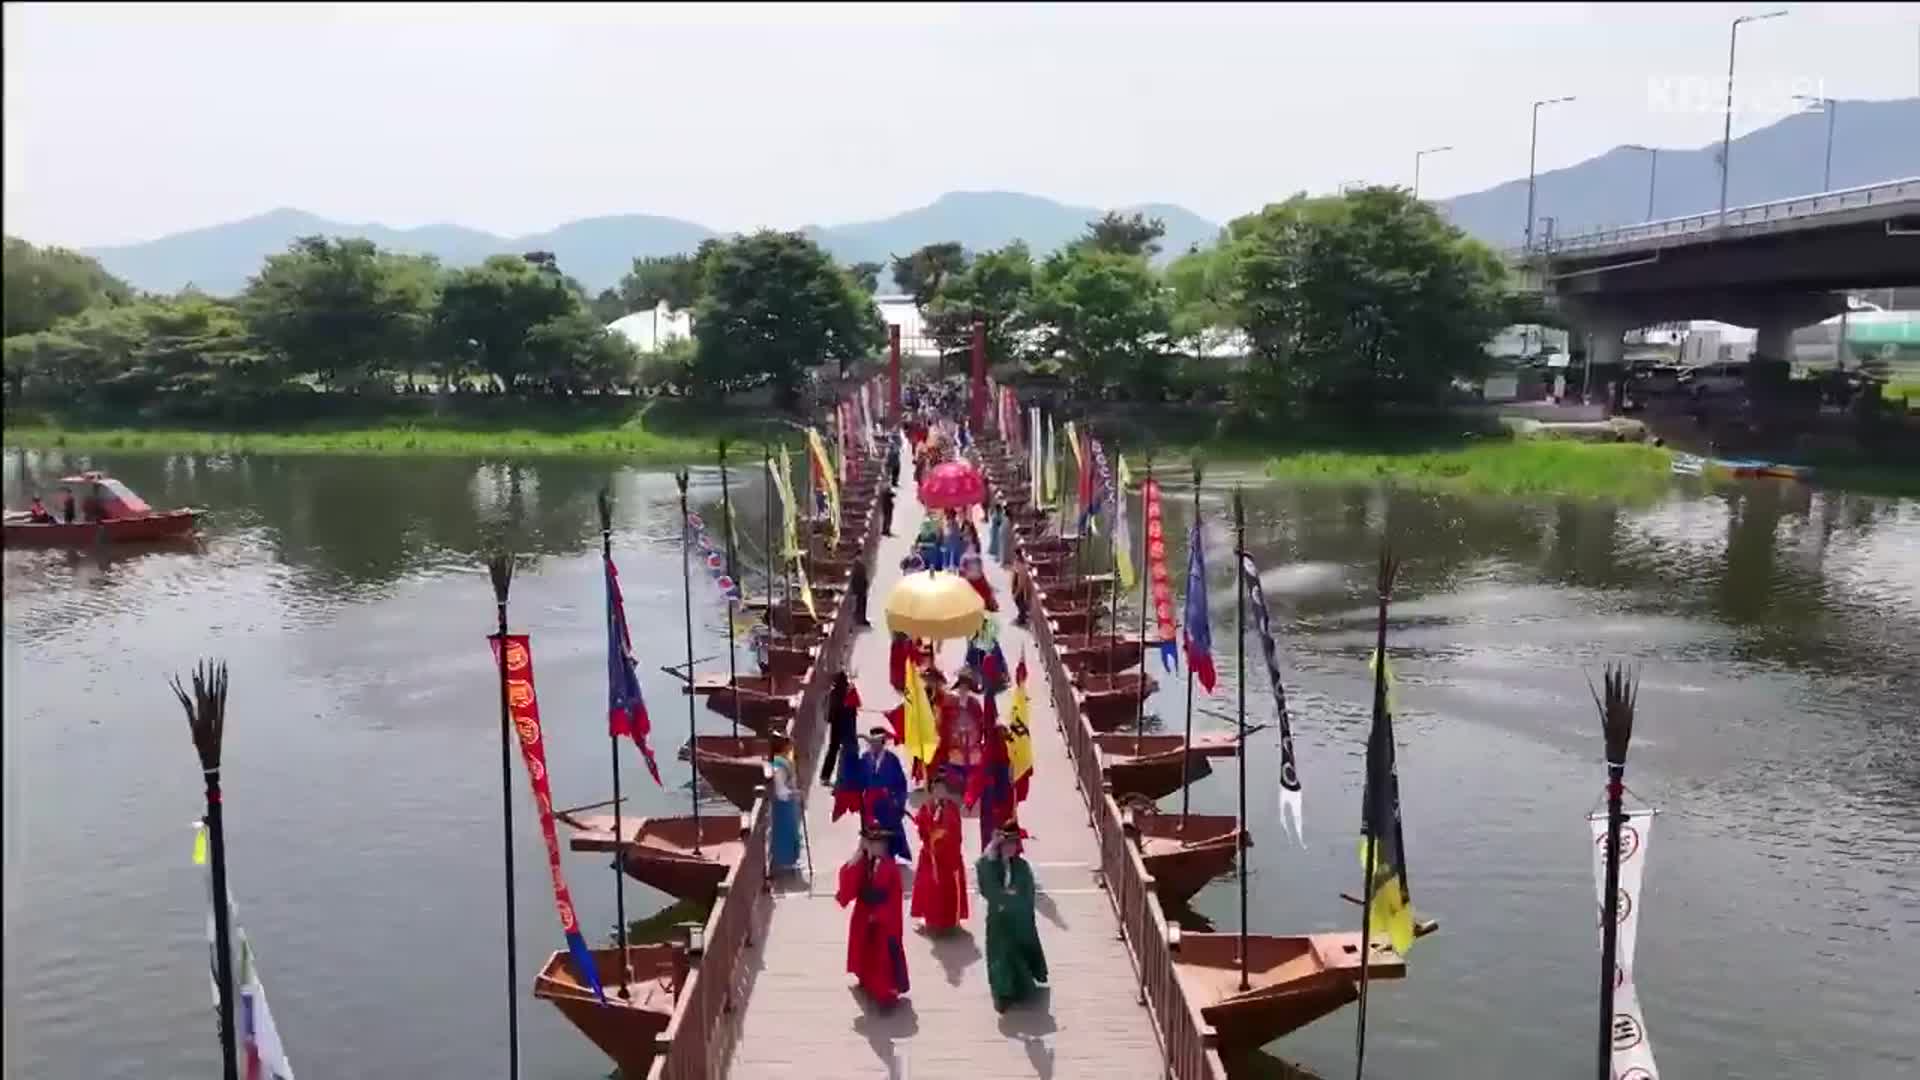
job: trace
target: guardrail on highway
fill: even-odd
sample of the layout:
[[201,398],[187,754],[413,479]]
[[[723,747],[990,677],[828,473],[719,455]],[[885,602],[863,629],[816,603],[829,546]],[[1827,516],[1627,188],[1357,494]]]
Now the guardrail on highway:
[[[1627,226],[1589,230],[1534,245],[1534,254],[1556,254],[1572,251],[1634,245],[1640,243],[1719,231],[1723,225],[1727,229],[1808,218],[1897,202],[1920,201],[1920,176],[1728,209],[1723,219],[1717,210],[1694,215]],[[1529,252],[1524,246],[1508,250],[1509,259],[1524,258]]]

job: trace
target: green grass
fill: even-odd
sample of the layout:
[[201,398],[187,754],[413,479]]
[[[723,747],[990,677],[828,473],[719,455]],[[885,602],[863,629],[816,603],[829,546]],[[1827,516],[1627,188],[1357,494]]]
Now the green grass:
[[1910,401],[1920,401],[1920,379],[1904,379],[1891,381],[1884,385],[1882,389],[1882,399],[1891,401],[1905,398]]
[[115,424],[69,423],[43,415],[9,422],[3,435],[6,446],[94,451],[247,452],[300,454],[541,455],[609,456],[644,463],[677,463],[707,459],[721,436],[746,445],[790,436],[790,429],[762,414],[669,401],[654,401],[623,409],[557,406],[530,402],[523,410],[490,403],[486,409],[434,415],[370,416],[288,422],[270,430],[119,423]]
[[1671,484],[1670,452],[1644,444],[1585,444],[1556,440],[1487,438],[1455,447],[1384,452],[1364,449],[1297,448],[1270,458],[1265,469],[1269,477],[1303,483],[1384,483],[1397,486],[1508,497],[1571,496],[1649,501],[1664,493]]

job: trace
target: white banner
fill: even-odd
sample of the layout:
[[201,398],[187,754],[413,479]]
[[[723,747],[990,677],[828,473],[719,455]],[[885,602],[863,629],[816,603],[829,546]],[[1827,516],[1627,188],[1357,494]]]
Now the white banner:
[[[1612,1061],[1612,1080],[1659,1080],[1643,1015],[1636,994],[1633,972],[1641,890],[1654,811],[1650,810],[1626,811],[1620,832],[1620,848]],[[1589,817],[1596,886],[1596,927],[1604,927],[1606,858],[1608,819],[1603,811]]]

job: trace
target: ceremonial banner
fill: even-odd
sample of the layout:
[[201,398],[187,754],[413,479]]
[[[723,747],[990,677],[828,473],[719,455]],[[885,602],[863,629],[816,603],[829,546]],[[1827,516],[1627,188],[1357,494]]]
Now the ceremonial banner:
[[924,764],[931,762],[938,748],[939,739],[938,728],[923,682],[917,660],[909,659],[905,666],[904,722],[905,748],[910,759]]
[[650,720],[637,673],[617,570],[610,556],[603,559],[607,609],[609,696],[609,733],[611,737],[628,736],[635,742],[656,785],[664,786],[649,742]]
[[562,870],[544,749],[544,734],[540,722],[528,635],[506,635],[503,658],[498,634],[488,637],[498,663],[505,665],[509,713],[519,739],[525,765],[532,789],[548,854],[549,868],[557,912],[576,971],[582,974],[603,1004],[605,1000],[597,969],[581,933]]
[[[782,503],[785,551],[785,556],[794,561],[802,599],[809,613],[817,619],[817,611],[806,573],[805,562],[802,558],[797,535],[796,506],[795,498],[790,486],[791,465],[787,449],[783,444],[779,463],[773,474],[773,480]],[[770,595],[769,604],[774,600]]]
[[1212,656],[1209,607],[1204,556],[1204,545],[1201,521],[1197,514],[1190,528],[1188,577],[1185,605],[1185,643],[1190,670],[1209,694],[1215,689],[1217,676]]
[[1103,443],[1089,435],[1087,439],[1093,466],[1090,470],[1085,492],[1086,500],[1082,511],[1087,527],[1082,530],[1090,533],[1097,530],[1097,523],[1104,508],[1107,493],[1113,489],[1113,477]]
[[807,439],[814,466],[816,478],[824,487],[826,493],[832,542],[837,545],[840,539],[840,510],[839,489],[825,443],[816,429],[807,428]]
[[[250,942],[238,923],[237,910],[228,897],[229,919],[239,952],[235,975],[237,996],[235,1013],[236,1043],[241,1059],[241,1075],[247,1080],[296,1080],[277,1032]],[[217,936],[211,903],[213,894],[211,872],[208,866],[208,892],[210,904],[207,921],[212,991],[217,1013],[219,1002]],[[197,823],[193,857],[196,866],[207,866],[207,832],[203,821]]]
[[1015,673],[1010,709],[1009,730],[1009,756],[1010,774],[1014,781],[1017,800],[1024,801],[1027,797],[1034,764],[1030,725],[1030,707],[1026,684],[1028,675],[1024,646]]
[[1271,689],[1276,706],[1280,759],[1279,806],[1282,823],[1305,848],[1302,820],[1303,799],[1291,733],[1290,717],[1277,659],[1277,651],[1270,624],[1270,613],[1260,581],[1257,568],[1250,556],[1242,553],[1240,559],[1241,570],[1249,596],[1250,606],[1268,672]]
[[[1633,967],[1642,881],[1654,811],[1650,810],[1626,811],[1620,831],[1620,844],[1617,942],[1611,1062],[1613,1080],[1659,1080],[1634,982]],[[1602,924],[1605,917],[1605,872],[1608,825],[1607,815],[1603,812],[1589,815],[1598,905],[1597,924]]]
[[1044,461],[1040,476],[1039,485],[1041,501],[1043,505],[1052,503],[1057,485],[1058,457],[1058,438],[1057,425],[1049,419]]
[[697,550],[711,580],[721,595],[726,616],[732,632],[736,637],[743,636],[751,622],[742,606],[743,597],[740,582],[731,576],[724,546],[712,538],[701,515],[689,511],[687,520],[691,546]]
[[1146,553],[1158,639],[1164,670],[1174,670],[1177,655],[1170,582],[1166,564],[1163,522],[1159,484],[1149,479],[1143,486],[1143,514],[1146,537]]
[[1124,455],[1120,455],[1118,463],[1118,486],[1114,494],[1115,508],[1114,521],[1112,529],[1116,567],[1121,587],[1131,591],[1136,581],[1136,572],[1131,556],[1131,542],[1126,503],[1126,490],[1130,485],[1131,479]]

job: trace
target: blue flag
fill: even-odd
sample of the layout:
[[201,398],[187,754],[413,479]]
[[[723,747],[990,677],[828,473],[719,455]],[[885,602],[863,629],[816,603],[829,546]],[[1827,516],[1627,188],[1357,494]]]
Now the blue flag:
[[655,757],[649,743],[650,721],[637,675],[617,572],[611,558],[604,560],[607,610],[609,694],[609,735],[616,738],[624,734],[634,740],[652,777],[658,786],[662,784]]
[[1217,676],[1211,653],[1211,639],[1203,539],[1200,519],[1196,516],[1190,529],[1188,578],[1185,605],[1185,642],[1190,668],[1207,692],[1211,693],[1215,688]]

